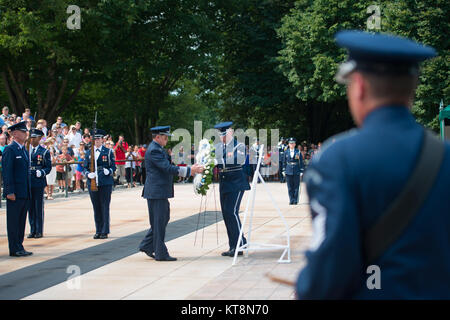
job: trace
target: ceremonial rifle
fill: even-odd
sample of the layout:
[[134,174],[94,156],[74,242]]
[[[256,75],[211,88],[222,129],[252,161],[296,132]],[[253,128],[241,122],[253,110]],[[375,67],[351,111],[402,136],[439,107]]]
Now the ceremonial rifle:
[[[95,118],[93,124],[93,136],[91,139],[91,144],[90,165],[90,172],[95,172],[97,176],[97,165],[95,151],[95,137],[97,129],[96,127],[97,123],[97,113],[96,111]],[[90,184],[91,182],[91,191],[98,191],[97,184],[97,177],[96,175],[96,179],[91,179]]]

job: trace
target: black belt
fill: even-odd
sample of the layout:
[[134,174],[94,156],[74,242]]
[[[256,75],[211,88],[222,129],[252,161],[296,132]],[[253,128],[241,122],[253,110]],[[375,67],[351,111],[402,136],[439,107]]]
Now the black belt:
[[41,170],[42,168],[42,166],[31,166],[30,169],[33,170]]
[[238,171],[242,169],[242,166],[238,166],[240,167],[224,168],[219,170],[220,173],[224,173]]

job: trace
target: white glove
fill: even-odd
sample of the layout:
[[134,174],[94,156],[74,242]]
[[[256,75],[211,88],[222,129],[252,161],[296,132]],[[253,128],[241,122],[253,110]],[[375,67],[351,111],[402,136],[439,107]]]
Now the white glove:
[[39,178],[43,175],[42,174],[40,170],[37,170],[36,173],[36,177]]
[[282,173],[283,177],[287,176],[286,175],[284,171]]
[[103,169],[104,175],[109,175],[110,173],[111,172],[107,169],[105,168]]
[[96,173],[92,172],[89,172],[87,176],[88,176],[89,179],[95,179],[96,177]]

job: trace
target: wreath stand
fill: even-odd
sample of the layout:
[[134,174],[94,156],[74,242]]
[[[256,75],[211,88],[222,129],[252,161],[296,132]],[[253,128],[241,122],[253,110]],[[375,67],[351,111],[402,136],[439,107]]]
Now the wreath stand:
[[[248,258],[248,250],[265,251],[277,249],[284,249],[278,263],[291,263],[290,252],[290,237],[288,225],[283,215],[266,184],[260,172],[260,167],[263,156],[264,145],[261,145],[259,151],[257,167],[253,177],[250,194],[247,200],[246,207],[244,213],[244,217],[239,236],[232,265],[236,264],[239,251],[240,252],[244,252],[244,256]],[[286,245],[272,244],[267,244],[255,243],[251,241],[251,235],[252,223],[254,212],[254,207],[258,177],[260,179],[262,184],[278,214],[285,226],[286,232]],[[243,237],[244,227],[248,218],[249,220],[249,225],[247,239],[247,243],[239,247]]]
[[[207,197],[210,190],[209,189],[205,196],[201,196],[200,208],[199,210],[197,224],[195,234],[194,242],[194,246],[196,245],[197,235],[200,223],[201,217],[203,214],[203,222],[202,235],[201,246],[203,249],[204,237],[204,232],[206,225],[207,203],[208,198]],[[216,183],[212,182],[213,190],[212,190],[214,197],[215,212],[216,238],[217,244],[219,244],[218,233],[218,219],[217,212],[218,214],[217,208],[216,191],[215,184]],[[204,208],[202,211],[202,207]],[[205,201],[202,200],[205,199]]]

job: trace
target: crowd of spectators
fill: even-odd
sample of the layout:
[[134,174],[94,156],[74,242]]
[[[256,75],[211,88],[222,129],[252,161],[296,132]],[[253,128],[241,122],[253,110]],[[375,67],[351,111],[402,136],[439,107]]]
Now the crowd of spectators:
[[[52,201],[54,193],[63,192],[82,192],[87,191],[86,178],[83,174],[83,168],[82,163],[85,158],[86,152],[91,146],[91,137],[89,128],[82,128],[82,124],[78,121],[71,125],[64,123],[62,117],[58,116],[56,122],[49,126],[46,120],[42,119],[35,120],[27,108],[21,117],[14,114],[9,114],[9,108],[4,105],[0,119],[1,130],[0,137],[0,158],[5,146],[11,142],[11,138],[7,132],[7,128],[12,125],[21,121],[26,121],[28,129],[34,127],[43,131],[45,136],[41,139],[41,145],[45,148],[49,150],[53,167],[51,172],[46,177],[48,186],[45,191],[45,198]],[[104,136],[104,147],[113,149],[116,160],[117,169],[114,177],[115,181],[115,185],[125,185],[129,188],[144,184],[145,178],[144,158],[146,149],[146,145],[129,145],[121,134],[115,144],[111,135]],[[131,161],[119,161],[121,160],[133,160]]]
[[[46,176],[48,186],[45,191],[47,199],[52,200],[54,193],[69,191],[70,192],[86,192],[86,179],[83,173],[83,167],[80,162],[84,161],[86,152],[91,146],[90,128],[82,128],[82,124],[78,121],[71,125],[66,124],[60,115],[50,127],[45,119],[36,120],[31,114],[30,109],[26,109],[22,115],[10,114],[8,106],[3,106],[0,118],[1,131],[0,136],[0,160],[4,147],[11,142],[6,128],[21,121],[26,121],[28,129],[35,127],[43,131],[44,135],[41,141],[41,145],[50,151],[53,168],[50,174]],[[146,150],[146,145],[131,145],[127,143],[123,135],[117,136],[117,143],[110,134],[104,138],[104,146],[114,150],[117,168],[114,175],[115,185],[125,185],[129,188],[136,187],[138,183],[143,186],[146,177],[144,165],[144,158]],[[274,151],[266,152],[261,168],[262,175],[266,181],[279,181],[278,170],[269,170],[273,157],[278,157],[278,149],[274,147]],[[303,141],[297,147],[301,153],[306,167],[314,155],[320,148],[320,143],[317,145]],[[187,153],[182,147],[178,151],[176,165],[183,166],[194,163],[195,159],[195,151],[193,144]],[[175,182],[185,183],[191,181],[192,178],[177,178]],[[175,159],[172,153],[172,149],[168,148],[168,153],[173,164]],[[218,181],[218,171],[215,167],[214,180]],[[249,158],[245,163],[249,164]],[[249,149],[247,145],[247,156]]]

